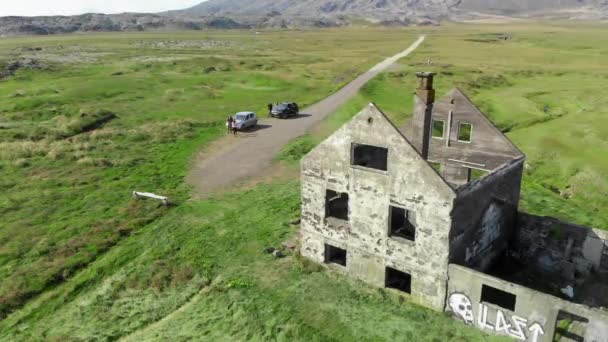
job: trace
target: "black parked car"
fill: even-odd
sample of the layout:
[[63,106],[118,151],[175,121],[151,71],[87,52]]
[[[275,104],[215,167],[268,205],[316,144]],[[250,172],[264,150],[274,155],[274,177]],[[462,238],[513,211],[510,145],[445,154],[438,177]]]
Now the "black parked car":
[[299,112],[299,108],[297,104],[295,103],[279,103],[281,104],[276,104],[272,106],[271,115],[273,117],[277,117],[283,119],[289,117],[293,117],[298,116]]

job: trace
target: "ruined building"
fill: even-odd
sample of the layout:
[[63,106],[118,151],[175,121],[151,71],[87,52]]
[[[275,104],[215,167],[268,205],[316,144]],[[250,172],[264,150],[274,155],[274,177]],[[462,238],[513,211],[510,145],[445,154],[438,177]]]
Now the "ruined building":
[[301,163],[302,199],[301,252],[303,256],[373,285],[405,293],[413,301],[440,311],[448,311],[465,322],[491,333],[508,335],[520,340],[553,341],[554,336],[575,341],[608,341],[608,312],[603,307],[608,306],[608,236],[605,232],[519,212],[518,208],[525,157],[460,90],[455,89],[436,102],[432,73],[417,73],[419,84],[416,90],[413,118],[404,129],[398,128],[372,103],[306,156]]

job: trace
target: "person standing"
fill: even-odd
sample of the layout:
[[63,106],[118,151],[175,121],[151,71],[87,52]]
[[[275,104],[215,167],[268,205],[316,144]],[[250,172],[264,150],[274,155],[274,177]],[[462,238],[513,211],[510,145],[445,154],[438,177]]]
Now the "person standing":
[[268,117],[271,117],[272,115],[272,111],[273,107],[272,103],[270,103],[267,105],[268,109]]
[[237,124],[237,122],[234,118],[231,124],[232,129],[234,137],[235,136],[236,136],[238,131]]
[[226,126],[228,135],[232,130],[232,125],[234,121],[233,117],[229,115],[226,121]]

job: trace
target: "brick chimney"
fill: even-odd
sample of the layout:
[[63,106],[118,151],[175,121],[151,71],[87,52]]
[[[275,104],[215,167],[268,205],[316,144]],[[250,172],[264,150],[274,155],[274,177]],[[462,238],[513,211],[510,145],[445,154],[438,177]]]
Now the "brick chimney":
[[415,95],[413,121],[413,143],[421,149],[419,151],[424,159],[428,159],[430,141],[433,106],[435,99],[435,91],[433,87],[433,82],[435,73],[429,72],[418,72],[416,74],[419,83]]

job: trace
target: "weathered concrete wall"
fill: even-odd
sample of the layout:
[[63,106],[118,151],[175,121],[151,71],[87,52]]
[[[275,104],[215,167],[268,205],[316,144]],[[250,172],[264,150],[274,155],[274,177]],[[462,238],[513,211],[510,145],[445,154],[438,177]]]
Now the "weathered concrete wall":
[[[324,262],[324,244],[327,243],[347,250],[347,264],[344,270],[349,274],[375,286],[383,287],[385,283],[385,267],[391,267],[412,275],[412,298],[420,303],[442,311],[445,298],[448,258],[448,236],[451,225],[450,214],[455,193],[420,156],[401,134],[378,109],[370,105],[303,159],[301,167],[302,195],[302,255],[320,263]],[[351,143],[365,144],[388,148],[388,170],[384,172],[351,165]],[[415,242],[389,237],[389,205],[401,207],[416,213],[417,228]],[[340,224],[324,217],[326,189],[349,194],[349,222]]]
[[563,262],[571,263],[577,272],[587,274],[592,271],[608,271],[608,264],[605,256],[608,254],[608,231],[593,229],[582,226],[561,221],[555,218],[537,216],[519,212],[517,224],[517,233],[511,248],[523,262],[537,262],[538,269],[551,273],[563,274]]
[[505,251],[514,232],[520,195],[520,186],[523,170],[524,159],[522,158],[505,165],[495,172],[464,187],[459,189],[452,214],[452,228],[450,234],[450,262],[470,267],[482,271],[486,271],[499,256]]
[[[539,292],[457,265],[449,265],[449,274],[448,297],[445,310],[453,313],[456,318],[466,320],[468,324],[473,325],[489,333],[511,336],[519,340],[546,342],[552,341],[555,333],[556,321],[560,311],[576,315],[588,320],[583,337],[585,341],[608,342],[608,311],[569,302],[556,297]],[[484,284],[516,295],[515,311],[511,311],[490,303],[481,301],[481,290]]]
[[[606,244],[605,245],[603,251],[603,255],[600,262],[600,268],[605,270],[608,269],[608,248]],[[608,239],[604,239],[604,241],[608,240]]]
[[[491,122],[459,89],[453,89],[449,94],[435,103],[433,113],[433,119],[445,121],[445,133],[443,138],[431,138],[431,160],[439,159],[447,163],[457,160],[475,164],[478,168],[490,171],[515,158],[519,158],[522,154]],[[459,123],[468,123],[472,125],[471,142],[463,142],[458,140]]]
[[516,233],[508,252],[510,262],[520,265],[519,274],[499,274],[499,276],[521,284],[546,291],[557,291],[570,286],[573,290],[571,301],[594,307],[604,306],[608,308],[608,264],[605,259],[608,252],[608,232],[564,222],[554,218],[536,216],[523,213],[519,213]]
[[[443,165],[442,176],[456,188],[469,182],[467,169],[472,168],[487,171],[492,171],[504,164],[524,156],[461,91],[454,89],[445,96],[430,106],[433,120],[440,120],[444,122],[444,134],[442,138],[436,137],[430,138],[429,160]],[[413,119],[406,125],[404,132],[418,150],[422,148],[422,136],[419,132],[423,126],[423,115],[418,113],[423,112],[426,105],[416,97],[416,102]],[[472,125],[471,142],[459,141],[458,136],[460,123],[467,123]]]

